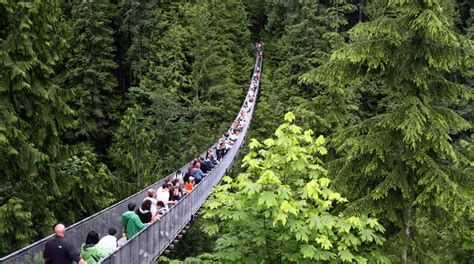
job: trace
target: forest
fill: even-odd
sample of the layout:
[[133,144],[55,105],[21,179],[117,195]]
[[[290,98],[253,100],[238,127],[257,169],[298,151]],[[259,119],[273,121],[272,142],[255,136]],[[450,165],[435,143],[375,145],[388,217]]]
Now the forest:
[[258,101],[245,145],[231,172],[215,190],[207,202],[203,213],[171,254],[160,259],[160,263],[471,263],[474,256],[474,97],[474,2],[467,0],[200,0],[177,1],[127,0],[48,0],[34,1],[2,0],[0,6],[0,258],[51,234],[53,225],[59,222],[70,225],[107,207],[150,185],[194,158],[219,138],[238,112],[246,93],[255,56],[252,43],[261,42],[266,53]]

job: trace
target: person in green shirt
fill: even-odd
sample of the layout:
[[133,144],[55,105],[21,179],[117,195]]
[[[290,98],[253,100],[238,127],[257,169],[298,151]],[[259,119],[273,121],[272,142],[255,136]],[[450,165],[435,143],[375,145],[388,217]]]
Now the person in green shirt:
[[124,227],[127,240],[128,240],[137,234],[143,229],[152,224],[156,220],[153,220],[150,222],[146,224],[141,222],[140,218],[139,217],[136,213],[135,211],[136,205],[135,203],[129,203],[128,206],[128,210],[130,211],[125,212],[122,216],[121,223]]
[[94,231],[90,231],[87,236],[86,241],[86,243],[81,246],[81,251],[80,255],[82,259],[83,259],[89,264],[94,264],[98,263],[100,259],[105,257],[112,252],[108,252],[104,251],[96,244],[99,242],[99,237],[98,233]]

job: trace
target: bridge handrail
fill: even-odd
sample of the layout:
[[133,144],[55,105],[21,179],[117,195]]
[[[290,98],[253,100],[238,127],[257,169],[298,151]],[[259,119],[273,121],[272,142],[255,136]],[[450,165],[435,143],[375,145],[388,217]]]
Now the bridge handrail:
[[[185,196],[183,199],[158,221],[148,227],[112,254],[110,258],[119,252],[123,252],[122,248],[132,245],[134,240],[139,237],[143,237],[146,230],[153,230],[160,226],[163,231],[168,227],[161,227],[164,223],[168,223],[170,217],[178,212],[182,212],[183,208],[192,209],[188,212],[194,212],[190,216],[194,214],[203,204],[213,186],[218,183],[238,153],[250,123],[256,102],[256,96],[258,92],[260,79],[258,77],[254,101],[247,116],[246,122],[242,130],[241,135],[236,142],[216,168],[196,186],[190,194]],[[162,185],[166,179],[174,175],[175,171],[155,183],[140,191],[68,227],[66,233],[66,239],[73,244],[74,248],[80,248],[80,245],[85,242],[85,237],[90,230],[96,230],[101,236],[106,234],[108,228],[113,227],[118,230],[122,230],[120,222],[121,215],[126,212],[128,203],[133,202],[139,205],[146,195],[149,188],[156,189]],[[42,263],[43,260],[42,255],[45,243],[54,235],[50,235],[40,240],[14,252],[0,259],[0,264],[15,263]],[[257,67],[262,67],[262,62],[261,57],[257,54],[254,70],[255,74]],[[197,204],[191,205],[190,199],[200,194]],[[189,162],[179,169],[184,173],[191,162]],[[204,194],[203,191],[206,181],[213,183],[208,185]],[[243,107],[250,94],[250,89],[242,106]],[[156,257],[162,253],[166,247],[164,247]],[[209,148],[211,150],[217,145],[215,144]],[[226,164],[225,171],[221,170]],[[114,262],[103,262],[106,263],[116,263]],[[200,155],[205,155],[205,151]],[[99,226],[105,227],[107,228],[99,228]],[[181,228],[188,222],[186,221]],[[215,179],[212,182],[209,179]]]
[[[230,151],[223,159],[216,168],[197,185],[190,194],[185,197],[175,206],[162,217],[160,221],[154,223],[143,230],[121,247],[119,248],[106,258],[100,261],[101,264],[124,263],[151,263],[161,255],[196,213],[208,198],[213,187],[218,184],[229,168],[238,154],[245,138],[253,114],[256,98],[254,98],[254,102],[251,107],[247,115],[247,119],[240,136]],[[254,73],[257,67],[261,67],[261,59],[257,56]],[[259,88],[259,80],[258,78],[255,93],[256,96]],[[246,98],[247,101],[250,90]]]

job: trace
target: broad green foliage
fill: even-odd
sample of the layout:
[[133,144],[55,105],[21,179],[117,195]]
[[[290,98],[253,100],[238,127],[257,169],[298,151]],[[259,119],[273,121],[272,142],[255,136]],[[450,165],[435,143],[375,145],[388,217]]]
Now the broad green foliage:
[[[381,235],[384,229],[376,219],[360,215],[332,214],[332,208],[336,205],[348,201],[331,188],[331,181],[328,177],[327,171],[321,164],[320,156],[327,154],[324,137],[313,138],[311,129],[304,131],[294,123],[295,116],[290,112],[285,115],[286,122],[276,129],[275,136],[260,142],[253,138],[250,143],[251,151],[245,156],[243,164],[246,170],[235,178],[225,177],[222,185],[217,188],[205,206],[204,218],[208,224],[202,229],[210,235],[221,234],[216,242],[215,253],[211,254],[211,259],[221,263],[304,263],[327,262],[345,262],[352,263],[383,262],[387,260],[377,253],[376,246],[382,244],[384,240]],[[208,259],[210,255],[205,255],[202,259]]]
[[[238,110],[247,87],[254,58],[250,40],[263,38],[265,53],[263,79],[251,132],[255,138],[270,138],[266,140],[249,142],[249,153],[243,161],[245,172],[233,180],[227,178],[208,204],[207,220],[201,224],[209,236],[198,233],[199,239],[183,248],[179,256],[200,256],[185,262],[309,262],[384,262],[377,254],[385,228],[382,251],[395,262],[416,263],[466,263],[474,257],[473,208],[473,171],[474,8],[470,0],[304,0],[148,1],[144,0],[26,1],[0,0],[0,224],[0,256],[51,233],[51,225],[56,222],[72,223],[101,209],[116,200],[160,178],[192,158],[214,142],[228,127]],[[302,128],[317,131],[328,138],[328,149],[324,147],[325,137],[314,138]],[[287,111],[287,121],[277,129]]]
[[[332,54],[329,62],[309,75],[308,79],[333,87],[344,87],[350,94],[349,84],[358,81],[373,83],[384,95],[383,105],[375,115],[336,133],[331,144],[342,156],[334,165],[337,175],[335,179],[338,189],[352,201],[347,208],[347,212],[365,212],[375,214],[389,228],[387,253],[404,262],[434,262],[440,260],[445,248],[449,248],[453,237],[457,237],[459,242],[472,240],[472,232],[468,231],[469,219],[473,216],[472,197],[472,173],[462,169],[470,160],[449,142],[452,135],[470,129],[471,125],[453,110],[453,106],[472,97],[472,90],[446,77],[450,72],[457,71],[463,72],[473,61],[473,42],[453,31],[451,21],[441,1],[389,1],[384,6],[384,13],[380,12],[372,21],[358,24],[350,32],[350,42]],[[440,262],[451,262],[463,258],[461,254]],[[428,233],[434,236],[429,242],[422,236]]]

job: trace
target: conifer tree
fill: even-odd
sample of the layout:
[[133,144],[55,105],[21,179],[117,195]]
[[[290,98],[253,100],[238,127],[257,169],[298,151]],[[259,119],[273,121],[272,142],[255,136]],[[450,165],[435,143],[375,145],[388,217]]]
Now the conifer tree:
[[260,40],[262,36],[261,33],[263,33],[263,27],[265,23],[266,18],[265,11],[265,1],[259,0],[261,1],[246,0],[242,0],[243,3],[250,23],[249,28],[252,32],[253,38],[255,40]]
[[[464,71],[473,60],[473,42],[455,32],[446,8],[450,4],[440,1],[414,1],[395,0],[386,2],[370,22],[358,24],[350,33],[350,42],[333,53],[328,63],[306,77],[310,80],[315,80],[330,87],[344,87],[349,94],[352,81],[372,82],[385,95],[379,102],[378,112],[372,116],[335,134],[331,145],[343,156],[334,166],[337,172],[336,183],[340,191],[352,201],[345,210],[349,212],[364,212],[376,215],[387,228],[388,242],[387,252],[403,262],[448,262],[459,261],[458,256],[445,255],[443,248],[449,248],[453,235],[459,238],[458,243],[463,244],[472,239],[468,220],[472,215],[472,174],[462,169],[469,160],[450,143],[450,135],[469,129],[471,125],[454,111],[452,107],[472,96],[472,91],[446,77],[454,71]],[[433,236],[427,239],[423,236],[428,232]]]
[[[294,111],[306,127],[314,129],[324,134],[328,134],[347,120],[349,116],[346,103],[348,95],[343,96],[335,89],[327,89],[322,85],[317,85],[299,81],[302,74],[320,65],[328,59],[331,49],[340,46],[343,41],[342,33],[337,33],[342,25],[346,25],[347,21],[343,20],[345,14],[353,10],[353,6],[344,1],[327,2],[311,1],[292,3],[277,1],[267,1],[267,7],[269,14],[269,22],[266,29],[266,33],[271,41],[265,43],[266,57],[266,68],[263,80],[263,88],[259,106],[256,113],[256,121],[265,126],[256,128],[260,133],[264,130],[271,131],[277,125],[273,121],[276,116],[282,116],[288,110]],[[284,19],[280,19],[283,15]]]
[[184,14],[181,4],[171,4],[165,9],[161,9],[155,29],[160,36],[153,36],[151,50],[153,56],[149,63],[149,70],[140,83],[139,87],[133,91],[136,100],[142,102],[144,113],[152,119],[151,125],[155,138],[151,146],[158,157],[155,161],[154,175],[163,175],[178,167],[192,157],[185,157],[182,151],[184,147],[183,143],[186,130],[184,115],[185,106],[189,103],[188,97],[192,87],[192,80],[190,74],[190,65],[187,58],[189,38],[189,32],[183,25]]
[[[466,37],[473,41],[474,41],[474,5],[470,8],[469,13],[469,19],[466,20],[466,27],[465,29]],[[467,106],[462,107],[461,115],[473,125],[474,125],[474,98],[470,98],[472,99],[465,105]],[[471,66],[467,71],[465,78],[465,83],[471,90],[471,92],[474,92],[474,66]]]
[[72,35],[70,42],[72,50],[65,68],[63,85],[73,89],[75,96],[71,102],[77,110],[77,128],[75,129],[74,142],[86,142],[92,145],[103,156],[110,143],[113,129],[118,121],[120,97],[117,88],[117,80],[113,73],[118,66],[114,61],[115,50],[111,22],[113,14],[109,0],[100,1],[82,1],[72,5]]
[[[191,93],[190,113],[193,124],[188,138],[195,144],[197,143],[197,149],[202,149],[210,145],[219,134],[225,131],[238,109],[246,87],[251,69],[248,53],[244,51],[246,46],[250,48],[249,39],[248,22],[244,7],[240,1],[227,1],[223,2],[209,1],[197,1],[199,2],[189,10],[189,22],[193,48],[190,53],[193,59],[192,70],[193,89]],[[191,148],[193,155],[195,155],[195,149]]]
[[50,231],[50,226],[54,221],[52,208],[46,206],[57,191],[56,184],[57,168],[54,164],[64,159],[67,155],[59,137],[66,129],[72,126],[72,111],[65,102],[67,93],[61,88],[53,85],[50,80],[55,66],[61,59],[65,49],[64,31],[59,19],[60,11],[59,0],[25,2],[5,1],[0,2],[0,40],[0,155],[2,160],[0,170],[1,185],[0,190],[0,255],[24,245],[37,235]]
[[124,57],[127,64],[130,86],[136,86],[147,71],[147,65],[148,61],[152,56],[150,52],[151,38],[154,33],[154,26],[157,22],[155,18],[158,4],[156,1],[138,0],[124,0],[119,2],[119,16],[116,18],[120,19],[120,31],[122,35],[122,41],[124,41],[128,44],[125,48],[125,52]]
[[94,153],[94,149],[86,145],[81,145],[75,148],[79,151],[66,160],[58,164],[60,171],[57,181],[57,185],[60,186],[59,197],[53,202],[51,207],[55,208],[55,217],[63,223],[69,225],[80,219],[87,217],[99,211],[108,206],[118,199],[123,192],[117,185],[117,180],[111,173],[105,164],[98,161],[98,156]]
[[[130,183],[135,184],[136,187],[141,188],[152,182],[150,178],[153,167],[153,154],[150,146],[154,139],[154,135],[150,130],[150,118],[145,116],[141,107],[137,105],[133,107],[128,108],[121,122],[120,126],[114,135],[113,144],[109,150],[109,154],[115,167],[114,172],[120,180]],[[133,191],[132,188],[127,191]]]
[[[329,34],[330,30],[330,26],[327,20],[326,7],[316,2],[307,2],[302,4],[298,20],[293,24],[287,25],[285,32],[278,40],[274,57],[278,57],[280,61],[272,64],[275,68],[271,72],[270,78],[272,83],[277,87],[270,88],[277,92],[280,98],[279,103],[284,111],[278,114],[282,116],[285,111],[292,110],[303,120],[306,126],[324,132],[331,126],[330,123],[338,120],[327,111],[333,106],[337,106],[334,101],[329,99],[322,93],[320,88],[310,85],[303,84],[298,81],[302,74],[311,70],[319,65],[327,59],[330,48]],[[315,108],[315,104],[319,104],[318,111],[311,111]]]

